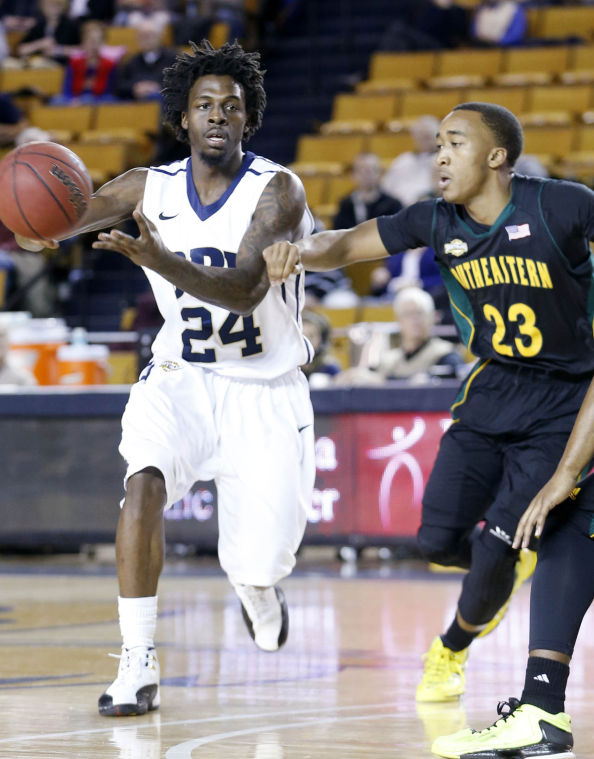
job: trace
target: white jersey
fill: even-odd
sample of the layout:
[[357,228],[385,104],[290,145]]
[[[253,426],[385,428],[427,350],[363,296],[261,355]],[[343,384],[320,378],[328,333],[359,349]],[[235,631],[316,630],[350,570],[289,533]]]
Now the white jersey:
[[[193,297],[177,288],[155,272],[144,268],[165,322],[152,345],[153,355],[169,359],[181,358],[195,365],[230,377],[268,379],[275,378],[311,360],[314,351],[301,332],[301,314],[304,298],[303,274],[293,275],[284,285],[272,287],[250,316],[242,316]],[[167,248],[198,264],[233,268],[241,241],[249,226],[263,190],[276,174],[288,169],[248,151],[237,176],[219,200],[207,207],[201,204],[192,179],[190,158],[148,170],[143,201],[143,212],[156,226]],[[301,223],[300,237],[313,232],[313,219],[307,207]]]

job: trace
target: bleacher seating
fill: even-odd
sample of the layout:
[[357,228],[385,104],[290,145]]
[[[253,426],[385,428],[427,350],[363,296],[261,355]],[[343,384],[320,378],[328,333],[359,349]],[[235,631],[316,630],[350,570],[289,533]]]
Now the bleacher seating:
[[299,140],[294,169],[302,176],[308,175],[309,186],[317,188],[308,199],[315,213],[319,211],[324,222],[329,224],[341,194],[331,197],[327,180],[316,184],[315,175],[333,173],[335,186],[349,174],[350,163],[358,151],[367,150],[378,154],[385,168],[400,153],[414,147],[409,125],[418,117],[427,113],[442,118],[460,101],[485,101],[501,104],[519,116],[525,131],[525,152],[536,154],[554,175],[579,179],[594,178],[594,7],[553,7],[542,6],[528,9],[531,44],[524,47],[489,49],[468,49],[416,52],[375,52],[370,59],[367,78],[356,85],[353,91],[335,96],[331,120],[322,124],[317,135],[303,135]]

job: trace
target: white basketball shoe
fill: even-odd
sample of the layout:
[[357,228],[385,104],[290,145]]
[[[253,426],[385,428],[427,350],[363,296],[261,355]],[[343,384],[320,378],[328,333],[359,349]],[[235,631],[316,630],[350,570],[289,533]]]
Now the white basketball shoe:
[[99,713],[105,716],[128,716],[141,715],[158,708],[160,704],[159,683],[160,674],[159,665],[155,649],[140,646],[129,649],[122,647],[117,677],[100,698],[98,702]]
[[251,637],[260,649],[271,652],[277,650],[287,641],[289,621],[287,605],[282,590],[275,586],[263,588],[248,585],[234,584],[233,586],[241,602],[243,618]]

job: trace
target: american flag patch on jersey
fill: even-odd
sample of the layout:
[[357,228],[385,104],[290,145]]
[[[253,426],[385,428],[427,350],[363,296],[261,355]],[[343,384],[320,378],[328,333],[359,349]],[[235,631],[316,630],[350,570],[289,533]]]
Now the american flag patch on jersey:
[[528,223],[524,223],[526,224],[506,226],[505,228],[508,234],[509,240],[519,239],[531,236],[530,228]]

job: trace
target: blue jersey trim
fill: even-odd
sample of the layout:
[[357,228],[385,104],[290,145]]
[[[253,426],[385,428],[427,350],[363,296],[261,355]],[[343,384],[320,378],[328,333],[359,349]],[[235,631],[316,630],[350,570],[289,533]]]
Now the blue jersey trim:
[[300,283],[301,279],[301,274],[297,274],[295,282],[295,287],[296,309],[296,315],[295,317],[297,322],[299,322],[300,311],[299,290]]
[[251,152],[246,152],[242,164],[238,173],[223,195],[215,202],[209,205],[204,206],[199,199],[193,180],[191,166],[191,157],[188,161],[186,183],[188,201],[200,220],[205,221],[217,212],[224,205],[248,170],[256,155]]

